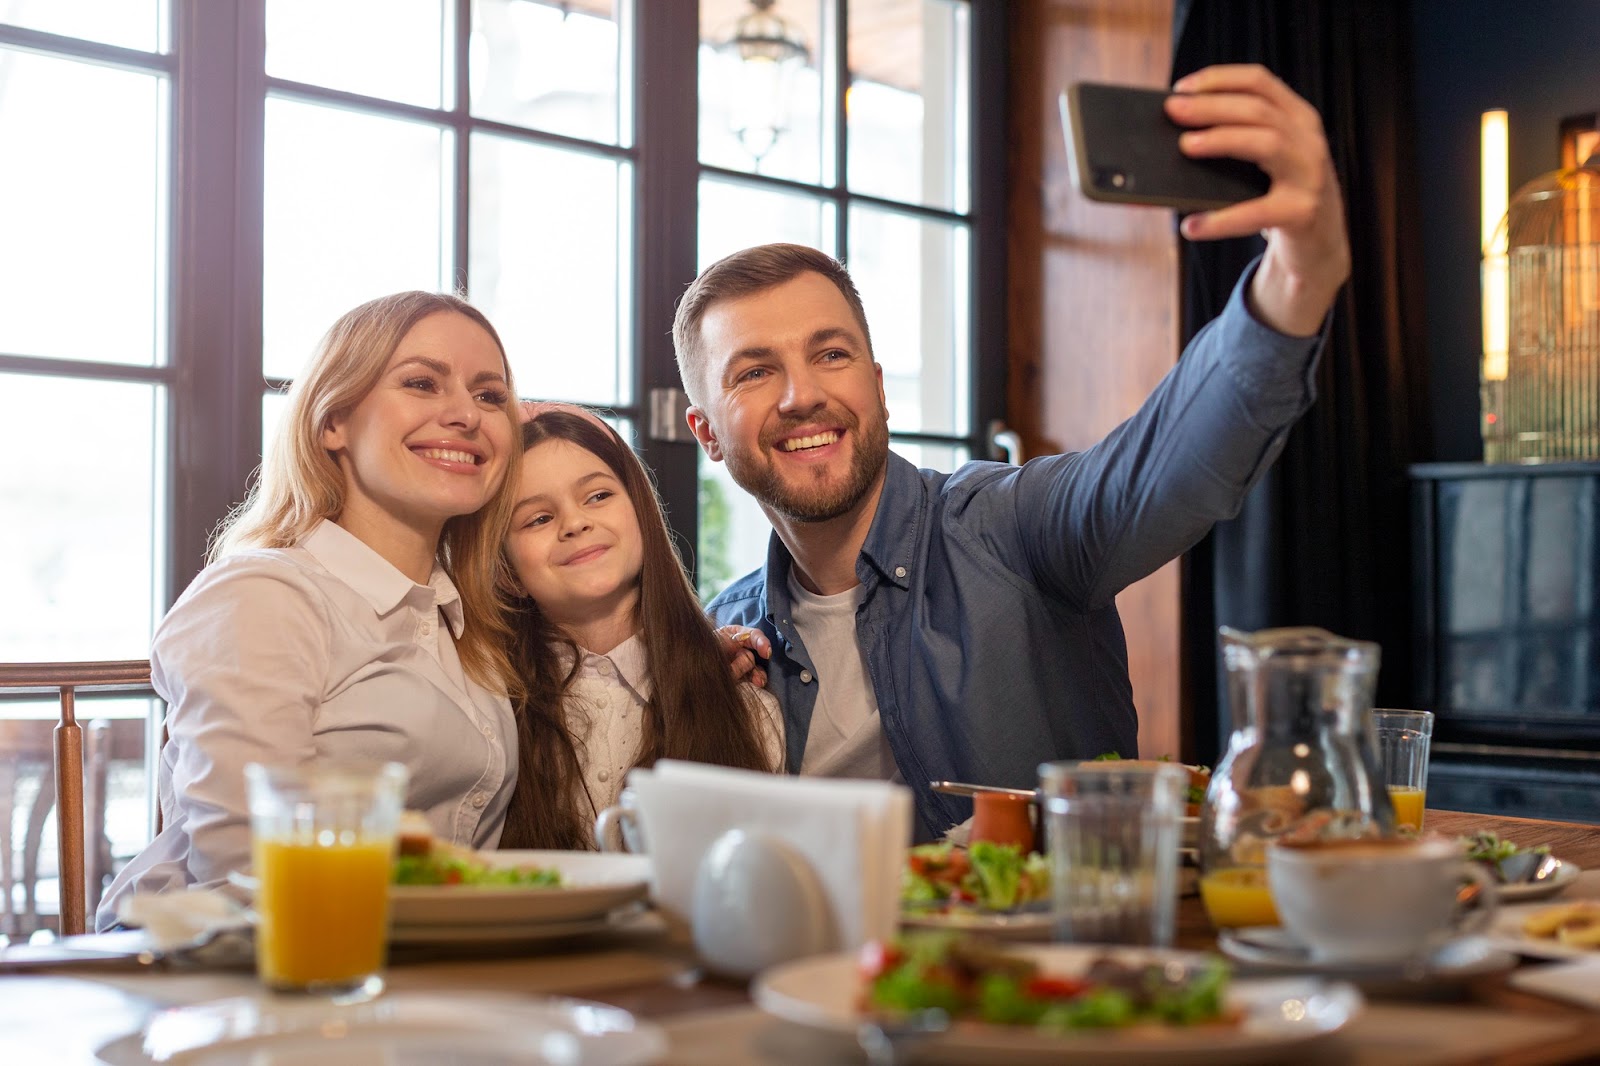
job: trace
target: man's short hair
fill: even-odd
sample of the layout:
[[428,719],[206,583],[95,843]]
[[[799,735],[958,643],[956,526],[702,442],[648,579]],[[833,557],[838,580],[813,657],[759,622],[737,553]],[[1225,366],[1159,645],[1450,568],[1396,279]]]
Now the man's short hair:
[[861,298],[846,268],[833,257],[810,247],[780,242],[748,248],[725,257],[704,270],[685,292],[678,305],[673,326],[673,339],[680,377],[692,403],[698,403],[702,397],[701,377],[705,361],[700,328],[704,315],[719,301],[747,296],[786,283],[807,272],[818,273],[836,286],[850,307],[861,330],[870,357],[873,350]]

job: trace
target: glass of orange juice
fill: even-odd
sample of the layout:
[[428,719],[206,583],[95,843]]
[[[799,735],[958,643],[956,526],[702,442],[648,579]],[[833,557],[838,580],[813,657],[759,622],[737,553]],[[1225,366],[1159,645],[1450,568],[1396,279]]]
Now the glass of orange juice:
[[1233,928],[1251,926],[1278,926],[1280,921],[1268,884],[1265,866],[1241,866],[1217,868],[1207,872],[1199,880],[1199,888],[1204,908],[1213,926],[1217,928]]
[[1395,813],[1396,826],[1421,831],[1423,823],[1431,737],[1434,721],[1433,712],[1381,708],[1371,711],[1373,737],[1382,775]]
[[295,766],[246,766],[257,895],[256,955],[258,976],[273,991],[324,994],[346,1002],[372,997],[381,991],[388,918],[388,888],[407,781],[407,769],[399,763],[316,762]]

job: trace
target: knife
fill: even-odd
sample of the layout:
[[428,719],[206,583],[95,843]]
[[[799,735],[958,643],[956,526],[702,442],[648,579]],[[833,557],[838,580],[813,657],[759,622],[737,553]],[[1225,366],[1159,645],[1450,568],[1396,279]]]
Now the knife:
[[930,782],[931,789],[937,792],[962,796],[972,796],[978,793],[996,793],[1034,799],[1039,798],[1039,790],[1020,789],[996,786],[988,786],[969,783],[937,780]]

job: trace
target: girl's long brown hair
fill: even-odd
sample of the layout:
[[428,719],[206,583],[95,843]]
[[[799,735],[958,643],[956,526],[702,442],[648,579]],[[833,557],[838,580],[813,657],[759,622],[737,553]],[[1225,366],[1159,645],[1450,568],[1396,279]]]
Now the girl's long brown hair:
[[[523,425],[524,452],[549,439],[565,440],[594,454],[617,476],[633,505],[639,523],[643,546],[638,615],[653,692],[645,708],[643,742],[637,766],[649,766],[663,757],[769,771],[753,704],[746,702],[672,543],[662,509],[647,471],[630,447],[610,428],[583,415],[556,410],[542,413]],[[593,849],[594,804],[585,788],[578,742],[568,727],[563,700],[581,665],[575,644],[526,595],[513,597],[512,664],[526,693],[515,700],[518,735],[518,775],[500,843],[501,848]],[[515,573],[509,557],[503,556],[503,570]],[[562,645],[572,653],[564,669]]]

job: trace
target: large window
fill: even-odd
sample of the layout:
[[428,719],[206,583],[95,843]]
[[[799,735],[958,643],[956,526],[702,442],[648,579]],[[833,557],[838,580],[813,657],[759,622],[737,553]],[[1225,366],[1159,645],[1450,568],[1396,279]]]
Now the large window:
[[154,623],[202,566],[208,535],[243,493],[281,408],[281,392],[335,316],[362,300],[401,288],[460,288],[498,324],[522,395],[583,401],[612,410],[655,472],[675,528],[707,594],[762,561],[768,526],[719,465],[703,464],[684,427],[669,334],[673,305],[698,268],[737,248],[774,239],[808,243],[845,258],[859,280],[888,389],[895,447],[922,464],[945,468],[986,450],[984,427],[1000,413],[1003,360],[1004,3],[992,0],[294,0],[0,0],[0,312],[0,397],[24,447],[0,475],[0,544],[15,573],[0,624],[0,659],[29,660],[144,657]]

